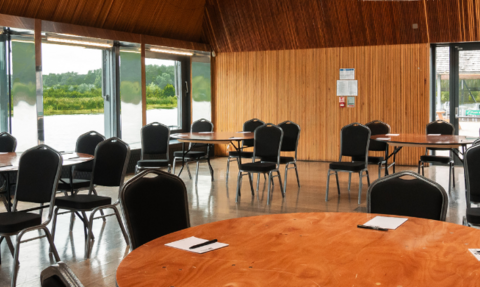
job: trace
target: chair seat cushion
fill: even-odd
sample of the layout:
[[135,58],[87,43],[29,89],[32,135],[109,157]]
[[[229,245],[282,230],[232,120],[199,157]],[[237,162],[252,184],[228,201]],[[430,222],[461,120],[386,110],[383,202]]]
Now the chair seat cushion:
[[[90,180],[84,179],[73,179],[73,189],[76,190],[83,188],[88,188],[90,185]],[[68,178],[61,178],[58,185],[58,190],[71,190],[70,179]]]
[[94,195],[76,194],[77,195],[69,196],[57,197],[55,200],[55,205],[61,208],[69,208],[74,209],[87,210],[92,209],[97,207],[111,204],[111,197],[106,197]]
[[253,163],[242,164],[239,168],[243,171],[256,172],[260,172],[265,173],[270,171],[276,169],[276,164],[274,163],[263,163],[257,162]]
[[365,168],[365,162],[332,162],[331,164],[330,162],[329,168],[335,170],[357,171],[359,171]]
[[[289,162],[294,162],[294,157],[280,157],[280,164],[285,164]],[[262,161],[275,162],[277,162],[277,158],[275,157],[262,157]]]
[[140,160],[137,162],[137,166],[140,167],[168,167],[169,165],[169,161],[165,159],[161,160]]
[[480,224],[480,208],[467,208],[466,213],[466,217],[468,222],[473,224],[478,225]]
[[453,159],[447,156],[436,156],[424,155],[420,157],[420,160],[423,162],[434,162],[447,164],[451,162],[452,160]]
[[[186,159],[193,158],[195,159],[198,158],[206,156],[206,151],[189,151],[185,156]],[[174,157],[181,158],[182,158],[183,154],[183,152],[181,151],[175,151],[174,153]]]
[[[253,156],[253,152],[243,152],[241,153],[242,157],[243,158],[252,158]],[[237,157],[239,156],[239,152],[235,151],[230,151],[229,153],[229,157]]]
[[0,233],[15,233],[20,231],[26,228],[42,224],[41,223],[41,217],[39,214],[35,214],[23,212],[9,212],[5,213],[0,213]]

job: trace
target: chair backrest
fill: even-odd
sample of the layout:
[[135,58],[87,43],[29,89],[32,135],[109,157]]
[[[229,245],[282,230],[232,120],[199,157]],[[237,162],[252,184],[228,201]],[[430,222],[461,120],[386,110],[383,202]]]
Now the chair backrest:
[[[353,158],[368,158],[368,153],[371,134],[370,129],[366,126],[359,123],[353,123],[343,127],[341,131],[340,156],[339,162],[342,160],[342,156],[349,156]],[[366,166],[368,161],[365,161]]]
[[467,207],[471,207],[471,202],[475,203],[480,202],[480,145],[474,145],[468,149],[464,155],[464,169],[466,184],[466,194]]
[[142,146],[141,155],[142,160],[145,154],[150,155],[166,155],[167,161],[169,157],[169,150],[170,130],[167,126],[157,122],[153,122],[141,128],[141,142]]
[[18,201],[37,203],[45,203],[50,202],[50,210],[53,210],[54,197],[57,189],[58,183],[60,177],[63,160],[61,156],[58,152],[46,145],[42,144],[29,149],[22,154],[19,161],[14,204],[13,210],[16,210]]
[[284,121],[278,125],[283,131],[283,138],[281,147],[281,151],[288,152],[290,152],[297,151],[298,143],[300,135],[301,130],[299,125],[291,121]]
[[270,123],[264,125],[257,128],[254,133],[254,160],[256,157],[265,158],[276,158],[277,165],[279,164],[280,158],[280,154],[283,137],[283,131],[280,127]]
[[[448,196],[444,189],[437,183],[411,171],[405,171],[386,176],[376,181],[370,186],[367,196],[367,209],[369,213],[375,213],[415,217],[445,221],[448,204]],[[415,179],[402,179],[403,176],[411,176]]]
[[188,196],[184,182],[178,176],[158,170],[146,170],[131,178],[124,186],[120,194],[120,199],[126,220],[127,227],[131,240],[132,250],[150,241],[167,234],[186,228],[190,227],[188,207]]
[[[390,126],[387,124],[379,120],[374,120],[364,125],[367,126],[371,131],[371,136],[376,135],[385,134],[389,134],[391,130]],[[383,142],[375,141],[370,141],[369,148],[370,151],[385,151],[388,147],[387,143]]]
[[1,134],[0,132],[0,152],[14,152],[16,149],[17,142],[15,137],[6,132],[2,132]]
[[[84,154],[94,155],[96,146],[101,142],[105,140],[105,137],[101,134],[95,131],[90,131],[83,134],[78,137],[75,150],[78,153],[86,153]],[[92,172],[93,166],[93,161],[90,161],[76,165],[75,166],[75,171],[86,172]]]
[[[245,131],[254,132],[256,128],[265,124],[264,122],[256,118],[254,118],[247,121],[243,124],[243,131]],[[244,140],[242,143],[243,147],[250,147],[254,145],[254,143],[253,139],[249,139],[251,140]]]
[[478,139],[476,139],[472,144],[472,146],[475,146],[480,144],[480,138]]
[[61,261],[57,263],[48,267],[41,272],[40,278],[41,286],[44,287],[83,287],[83,285],[70,268],[64,263]]
[[[213,123],[207,120],[207,119],[202,118],[192,123],[191,130],[191,132],[212,132],[214,127]],[[204,147],[209,145],[207,144],[191,144],[188,146],[193,147]]]
[[110,186],[117,186],[121,187],[123,184],[128,162],[130,155],[130,148],[126,143],[116,137],[112,137],[98,144],[95,150],[93,167],[90,190],[92,191],[93,185]]
[[449,135],[453,135],[455,131],[455,130],[454,126],[450,123],[443,120],[436,120],[426,125],[426,134],[434,134]]

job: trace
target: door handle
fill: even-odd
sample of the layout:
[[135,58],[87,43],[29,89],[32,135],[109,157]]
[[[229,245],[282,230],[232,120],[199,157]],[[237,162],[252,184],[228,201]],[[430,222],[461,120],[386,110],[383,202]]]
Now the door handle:
[[189,86],[187,81],[185,81],[186,93],[190,92],[189,91]]
[[456,107],[455,110],[455,118],[459,119],[458,118],[459,116],[458,113],[458,107]]

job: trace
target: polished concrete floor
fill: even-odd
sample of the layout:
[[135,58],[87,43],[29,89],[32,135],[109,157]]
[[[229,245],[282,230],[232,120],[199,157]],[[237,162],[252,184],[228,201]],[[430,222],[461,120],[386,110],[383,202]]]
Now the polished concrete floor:
[[[195,176],[191,181],[186,173],[182,173],[181,178],[185,180],[188,190],[191,224],[196,225],[238,217],[279,213],[310,212],[365,212],[367,187],[365,178],[361,205],[357,205],[358,187],[358,178],[354,174],[350,194],[347,187],[348,174],[340,174],[341,195],[337,195],[335,176],[331,177],[329,202],[325,202],[326,182],[328,163],[318,162],[299,162],[298,166],[299,170],[301,187],[297,187],[294,171],[290,170],[286,197],[282,198],[277,180],[275,185],[271,204],[267,206],[266,187],[262,176],[260,184],[260,192],[252,197],[247,177],[243,177],[242,194],[239,204],[235,202],[236,175],[238,170],[235,164],[231,165],[230,181],[226,181],[226,158],[216,158],[212,162],[215,172],[215,181],[211,182],[206,164],[201,164],[197,186],[195,186]],[[95,241],[90,259],[84,259],[84,240],[82,223],[77,219],[72,234],[68,230],[70,215],[59,216],[55,243],[62,260],[70,266],[85,286],[115,286],[115,272],[123,257],[129,253],[114,217],[108,217],[106,224],[96,219],[94,226]],[[39,286],[39,273],[53,262],[48,250],[48,243],[46,239],[41,239],[22,244],[20,251],[20,269],[16,286]],[[464,169],[458,166],[455,170],[456,188],[449,194],[449,206],[447,221],[460,224],[465,208]],[[10,286],[10,270],[13,261],[5,242],[0,247],[2,258],[0,269],[0,286]],[[434,166],[425,169],[427,177],[441,184],[448,192],[448,168],[443,166]],[[100,188],[99,194],[117,198],[117,190],[113,188]],[[372,164],[369,168],[372,182],[377,179],[378,167]],[[408,170],[416,171],[416,167],[397,167],[397,171]],[[29,237],[38,237],[38,232],[32,232]],[[0,213],[5,211],[1,204]]]

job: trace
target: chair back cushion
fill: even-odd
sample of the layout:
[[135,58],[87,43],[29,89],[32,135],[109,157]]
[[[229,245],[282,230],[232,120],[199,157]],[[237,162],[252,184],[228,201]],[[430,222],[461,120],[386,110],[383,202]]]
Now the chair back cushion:
[[268,123],[264,125],[257,128],[254,133],[254,157],[271,158],[278,158],[279,156],[283,135],[283,132],[281,128],[271,123]]
[[[209,121],[203,118],[192,123],[191,130],[193,132],[212,132],[214,127],[212,122]],[[208,146],[207,144],[190,144],[191,147],[203,147]]]
[[290,121],[286,121],[284,122],[283,122],[278,125],[283,131],[283,138],[282,142],[281,151],[290,152],[296,151],[298,145],[298,141],[300,133],[300,126],[295,123]]
[[16,200],[20,201],[38,203],[43,203],[50,202],[56,190],[61,171],[62,163],[62,158],[60,154],[53,149],[45,145],[39,145],[28,150],[23,153],[20,158],[18,170],[16,190]]
[[168,159],[168,151],[170,135],[170,131],[167,126],[157,122],[155,122],[142,127],[141,132],[142,150],[143,154],[158,155],[162,155],[166,154]]
[[138,174],[126,183],[121,191],[120,198],[124,211],[133,249],[134,249],[150,241],[167,234],[190,227],[188,208],[188,200],[186,188],[184,182],[177,176],[162,171],[154,170],[147,170]]
[[[264,122],[258,119],[254,118],[245,122],[243,125],[243,131],[245,131],[254,132],[256,128],[265,124]],[[250,140],[244,140],[243,142],[243,146],[246,147],[250,147],[254,145],[254,140],[252,139]]]
[[16,149],[17,142],[15,137],[14,137],[8,133],[4,132],[0,133],[0,152],[14,152]]
[[110,138],[98,144],[98,145],[95,151],[95,157],[93,165],[92,184],[104,186],[122,186],[130,153],[130,148],[126,143],[117,138]]
[[426,129],[426,133],[429,134],[454,135],[455,129],[453,125],[452,124],[442,120],[438,120],[427,124]]
[[[83,153],[91,155],[94,155],[96,146],[101,142],[105,140],[105,137],[99,133],[95,131],[90,131],[79,136],[76,143],[76,147],[75,151],[78,153]],[[93,160],[88,162],[82,163],[75,166],[75,171],[86,172],[92,172],[93,166]]]
[[468,200],[475,203],[480,202],[480,145],[474,145],[468,149],[464,157],[464,169],[465,173],[466,185]]
[[342,128],[341,133],[341,155],[345,156],[358,157],[364,158],[367,156],[371,133],[369,128],[361,124],[357,123],[353,123],[346,126]]
[[[436,183],[422,176],[412,172],[402,172],[387,176],[374,182],[369,189],[367,194],[368,200],[368,212],[404,216],[409,216],[437,220],[445,220],[448,203],[448,197],[444,189]],[[414,176],[413,180],[400,178],[407,175]]]
[[[378,120],[376,120],[366,124],[366,125],[371,131],[371,136],[375,135],[386,134],[390,133],[390,127],[389,125]],[[372,151],[385,151],[387,148],[387,144],[384,142],[382,142],[371,140],[369,146],[369,150]]]

